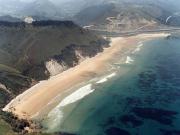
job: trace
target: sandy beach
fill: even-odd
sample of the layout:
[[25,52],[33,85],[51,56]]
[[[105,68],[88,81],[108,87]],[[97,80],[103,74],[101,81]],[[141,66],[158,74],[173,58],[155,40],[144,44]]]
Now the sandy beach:
[[100,53],[94,57],[92,58],[87,59],[77,66],[70,69],[58,75],[54,76],[47,80],[42,81],[37,84],[20,95],[18,96],[7,105],[3,110],[12,112],[21,118],[30,119],[46,106],[47,106],[49,102],[50,102],[59,94],[65,91],[66,91],[74,86],[83,82],[91,79],[95,76],[100,74],[106,71],[107,69],[106,63],[112,59],[114,56],[115,58],[116,53],[120,51],[124,48],[130,48],[139,43],[137,42],[150,40],[155,38],[164,37],[168,36],[168,34],[162,33],[160,34],[143,34],[135,36],[129,37],[119,37],[110,39],[112,40],[110,47],[105,49],[102,53]]

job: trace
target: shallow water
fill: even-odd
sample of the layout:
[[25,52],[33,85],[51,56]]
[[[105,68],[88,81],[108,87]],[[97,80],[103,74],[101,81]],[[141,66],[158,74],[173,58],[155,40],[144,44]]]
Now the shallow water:
[[[97,80],[92,83],[92,88],[88,90],[94,90],[88,95],[86,95],[81,99],[62,107],[58,108],[56,113],[53,117],[49,117],[42,122],[48,132],[65,132],[83,135],[180,135],[180,40],[176,39],[166,40],[168,39],[158,39],[146,43],[138,45],[135,50],[124,54],[124,63],[118,62],[118,54],[115,62],[110,63],[115,67],[112,72],[117,74],[109,78],[108,75],[99,79],[99,84]],[[129,62],[126,62],[128,58]]]

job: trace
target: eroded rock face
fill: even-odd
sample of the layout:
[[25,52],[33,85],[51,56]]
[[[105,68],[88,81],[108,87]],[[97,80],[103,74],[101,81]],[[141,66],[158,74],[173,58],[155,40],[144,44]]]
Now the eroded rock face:
[[0,83],[0,88],[6,90],[7,90],[6,86]]
[[67,47],[61,51],[61,54],[57,55],[56,55],[50,59],[50,60],[45,63],[45,66],[51,77],[52,76],[53,76],[63,72],[64,71],[79,64],[88,58],[94,57],[96,55],[104,50],[104,48],[109,46],[107,41],[104,43],[100,41],[95,41],[90,44],[92,45],[87,46],[72,44]]
[[66,67],[65,63],[58,63],[56,60],[52,59],[51,60],[45,63],[46,67],[46,68],[50,74],[50,76],[54,76],[66,70],[67,69],[67,65]]
[[11,94],[10,90],[3,84],[0,83],[0,89],[1,89],[8,93],[9,94]]
[[75,54],[78,59],[79,63],[83,62],[86,58],[87,58],[89,57],[85,57],[81,54],[84,52],[76,50],[75,49]]
[[[69,68],[77,65],[87,57],[92,57],[103,50],[104,46],[110,44],[106,40],[92,32],[89,31],[82,28],[70,21],[33,21],[31,25],[24,22],[6,22],[0,21],[0,47],[5,53],[0,54],[2,59],[0,60],[1,64],[4,64],[14,68],[21,72],[23,76],[26,76],[33,79],[38,81],[46,79],[51,75],[56,75],[64,70],[63,62]],[[51,61],[52,58],[58,62],[56,63],[52,61],[51,64],[45,63]],[[12,55],[5,56],[10,53]]]

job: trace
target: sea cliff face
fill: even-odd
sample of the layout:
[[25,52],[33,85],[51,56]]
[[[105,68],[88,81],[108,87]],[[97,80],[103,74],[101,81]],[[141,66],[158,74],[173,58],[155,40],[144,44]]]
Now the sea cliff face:
[[57,55],[52,58],[58,62],[61,66],[61,67],[63,70],[60,71],[63,71],[69,68],[77,65],[81,62],[85,60],[86,58],[90,58],[96,55],[100,52],[102,52],[105,47],[108,47],[108,42],[103,42],[99,40],[97,41],[95,41],[91,42],[89,46],[79,45],[72,44],[64,49],[60,55]]
[[107,47],[108,42],[94,34],[88,31],[83,29],[77,25],[72,22],[68,21],[60,22],[62,21],[38,21],[31,24],[26,24],[23,22],[18,22],[14,23],[10,22],[0,22],[0,41],[1,39],[0,48],[1,52],[0,53],[2,60],[0,58],[1,63],[7,66],[13,67],[20,72],[25,76],[27,76],[36,80],[41,80],[46,79],[50,76],[50,72],[46,67],[46,63],[52,59],[56,61],[61,65],[65,65],[66,69],[73,66],[77,65],[81,60],[82,62],[82,57],[92,57],[103,50],[104,47]]
[[67,69],[67,66],[65,64],[61,63],[61,64],[56,61],[55,59],[51,59],[50,61],[46,62],[46,68],[47,70],[50,74],[52,76],[56,75],[62,72]]

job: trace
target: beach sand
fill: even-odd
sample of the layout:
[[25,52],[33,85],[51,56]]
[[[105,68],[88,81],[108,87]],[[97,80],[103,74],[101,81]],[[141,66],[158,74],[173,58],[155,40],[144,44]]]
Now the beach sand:
[[135,36],[129,37],[119,37],[110,39],[112,40],[110,47],[105,49],[102,53],[100,53],[94,57],[92,58],[87,59],[81,63],[77,66],[70,69],[62,73],[52,77],[48,80],[42,81],[37,84],[12,100],[3,110],[4,111],[8,111],[13,113],[19,117],[19,118],[30,119],[44,108],[50,102],[58,95],[63,92],[68,90],[76,85],[89,80],[93,78],[94,76],[99,75],[107,70],[107,68],[108,68],[106,63],[112,59],[116,54],[124,48],[130,48],[139,43],[137,42],[150,40],[155,38],[164,37],[168,36],[168,34],[162,33],[160,34],[143,34]]

